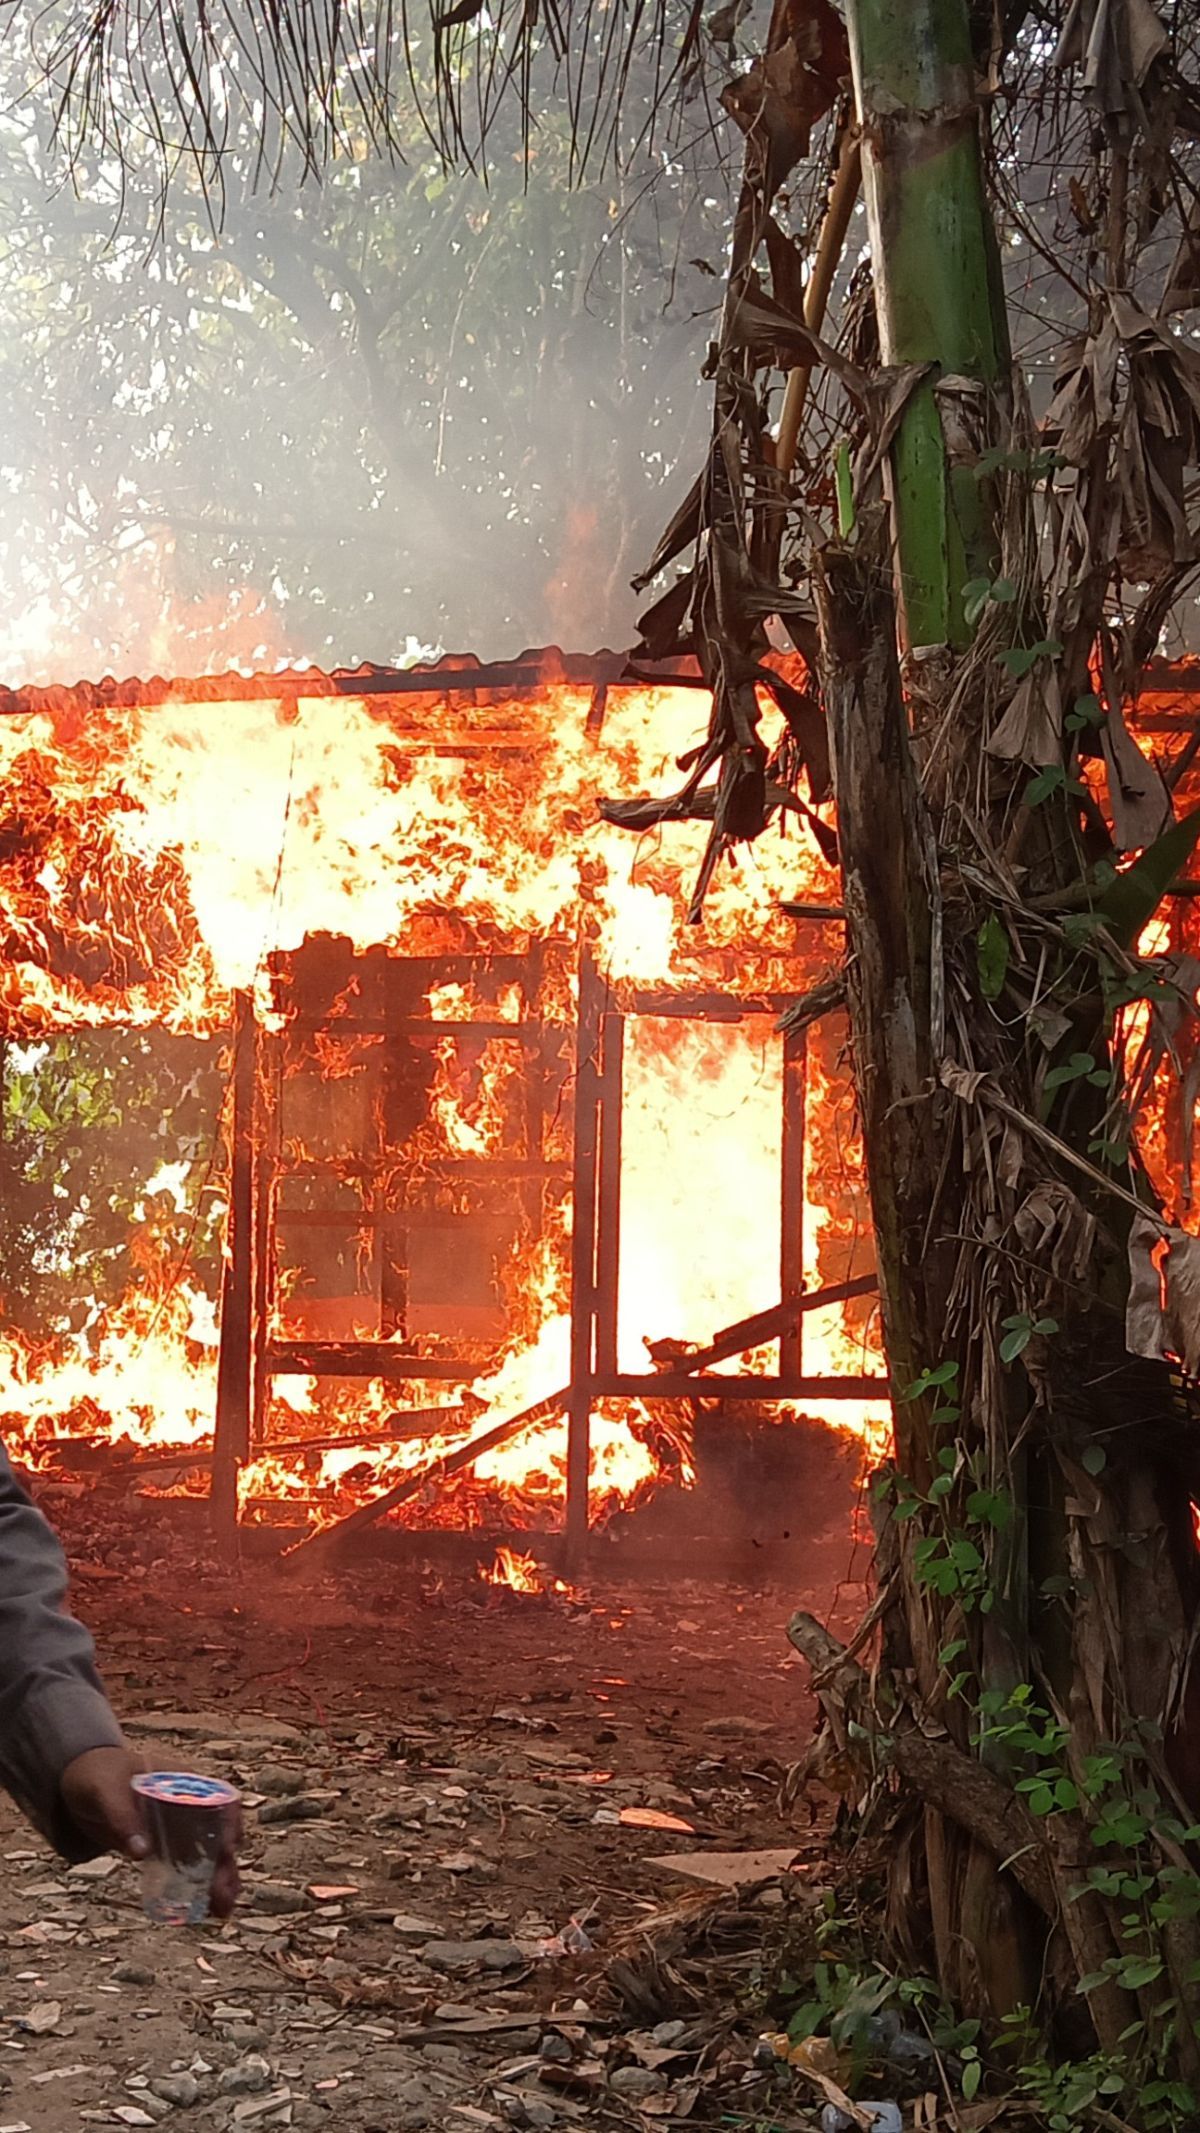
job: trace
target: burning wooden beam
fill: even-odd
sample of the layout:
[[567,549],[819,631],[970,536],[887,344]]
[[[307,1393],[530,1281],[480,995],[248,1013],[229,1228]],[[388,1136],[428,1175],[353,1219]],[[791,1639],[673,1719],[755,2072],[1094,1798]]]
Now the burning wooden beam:
[[252,997],[247,990],[235,995],[231,1186],[221,1308],[219,1365],[212,1463],[211,1519],[216,1536],[227,1548],[234,1545],[238,1519],[238,1476],[249,1452],[252,1396],[254,1209],[254,1165],[253,1116],[255,1076],[255,1028]]
[[513,1437],[523,1429],[550,1417],[567,1406],[571,1388],[564,1387],[440,1456],[337,1521],[305,1537],[280,1560],[289,1567],[303,1559],[311,1566],[314,1559],[334,1549],[349,1533],[373,1523],[390,1510],[421,1492],[422,1488],[445,1480],[474,1464],[478,1457]]
[[815,1290],[805,1291],[737,1322],[719,1332],[706,1347],[691,1352],[682,1349],[681,1344],[667,1340],[647,1344],[652,1360],[674,1375],[692,1375],[780,1336],[797,1318],[810,1311],[874,1293],[878,1287],[878,1277],[874,1273]]

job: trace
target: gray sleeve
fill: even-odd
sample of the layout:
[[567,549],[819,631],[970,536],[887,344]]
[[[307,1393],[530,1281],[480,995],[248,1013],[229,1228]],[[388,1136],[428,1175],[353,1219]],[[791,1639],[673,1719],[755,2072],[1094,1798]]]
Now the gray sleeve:
[[5,1453],[0,1447],[0,1783],[63,1855],[78,1860],[87,1851],[63,1811],[59,1789],[62,1775],[71,1760],[93,1748],[122,1745],[122,1734],[99,1681],[91,1635],[66,1609],[67,1575],[65,1558],[53,1530],[17,1480]]

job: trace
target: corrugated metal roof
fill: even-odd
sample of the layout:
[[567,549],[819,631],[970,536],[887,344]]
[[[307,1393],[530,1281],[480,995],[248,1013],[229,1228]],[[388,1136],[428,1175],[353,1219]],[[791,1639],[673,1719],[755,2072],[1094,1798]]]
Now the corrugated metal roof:
[[512,692],[559,683],[594,688],[614,686],[625,676],[632,681],[690,679],[687,661],[677,661],[659,676],[644,663],[630,669],[629,654],[606,649],[584,655],[552,647],[527,650],[512,661],[487,663],[470,654],[448,654],[431,664],[407,668],[390,668],[370,664],[327,672],[315,667],[249,675],[236,672],[187,678],[151,677],[57,685],[0,688],[0,715],[149,707],[168,702],[187,703],[298,699],[308,697],[422,694],[456,690]]

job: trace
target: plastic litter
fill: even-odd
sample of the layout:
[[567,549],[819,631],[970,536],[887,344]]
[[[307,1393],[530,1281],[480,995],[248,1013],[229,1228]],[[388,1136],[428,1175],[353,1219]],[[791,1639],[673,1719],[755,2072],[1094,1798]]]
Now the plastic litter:
[[[857,2107],[871,2122],[875,2133],[904,2133],[900,2106],[890,2100],[878,2101],[858,2100]],[[836,2105],[830,2104],[824,2107],[820,2119],[821,2133],[858,2133],[853,2120]]]

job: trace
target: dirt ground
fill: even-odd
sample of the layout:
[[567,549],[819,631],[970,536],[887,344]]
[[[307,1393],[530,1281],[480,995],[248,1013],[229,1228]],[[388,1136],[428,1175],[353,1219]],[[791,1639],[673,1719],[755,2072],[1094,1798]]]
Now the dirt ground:
[[[243,1907],[228,1926],[170,1930],[144,1920],[134,1870],[109,1860],[68,1872],[4,1805],[0,2133],[74,2133],[80,2126],[323,2127],[342,2133],[571,2128],[583,2121],[756,2123],[769,2075],[755,2061],[754,1983],[762,1951],[820,1875],[821,1835],[806,1804],[781,1818],[777,1783],[809,1738],[814,1707],[782,1627],[798,1601],[846,1626],[861,1596],[846,1580],[863,1568],[847,1537],[815,1542],[801,1590],[680,1581],[588,1585],[572,1600],[527,1598],[485,1588],[474,1576],[376,1563],[299,1587],[262,1562],[235,1572],[208,1559],[200,1534],[148,1509],[104,1513],[89,1496],[47,1500],[74,1562],[76,1605],[94,1628],[113,1698],[133,1740],[163,1767],[197,1767],[234,1779],[247,1796]],[[737,1885],[721,1887],[663,1867],[663,1857],[754,1850],[786,1856],[728,1869]],[[782,2123],[816,2125],[809,2099],[799,2093]]]

